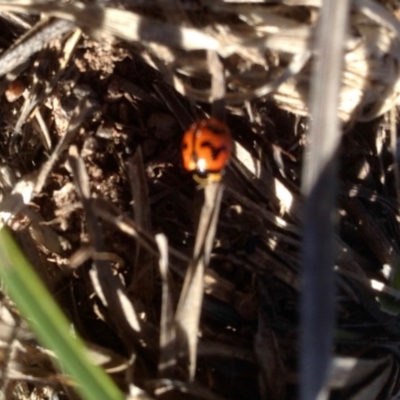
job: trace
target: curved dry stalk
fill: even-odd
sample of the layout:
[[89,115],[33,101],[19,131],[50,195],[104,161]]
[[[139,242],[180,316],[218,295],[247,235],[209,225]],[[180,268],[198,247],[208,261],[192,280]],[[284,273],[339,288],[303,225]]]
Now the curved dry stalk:
[[178,356],[183,368],[186,373],[189,380],[193,380],[196,368],[197,346],[200,316],[204,289],[204,275],[209,262],[214,241],[222,196],[223,186],[219,183],[215,183],[205,186],[205,199],[200,218],[196,239],[193,258],[189,265],[186,275],[175,318],[177,341]]

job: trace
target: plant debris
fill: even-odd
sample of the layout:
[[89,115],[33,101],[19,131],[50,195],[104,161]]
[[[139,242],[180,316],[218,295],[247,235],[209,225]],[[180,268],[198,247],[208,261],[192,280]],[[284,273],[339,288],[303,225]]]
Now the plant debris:
[[[94,362],[103,366],[128,397],[155,399],[295,399],[298,392],[298,337],[302,206],[300,190],[303,157],[309,128],[308,94],[312,70],[314,29],[322,1],[117,1],[0,1],[0,107],[0,216],[89,349]],[[397,0],[353,0],[349,31],[346,36],[344,68],[338,113],[344,127],[339,155],[340,167],[338,210],[339,228],[335,235],[337,258],[335,266],[337,320],[329,390],[331,399],[390,399],[400,392],[399,373],[400,293],[393,280],[400,257],[398,153],[395,112],[399,97],[400,9]],[[4,292],[1,292],[0,333],[0,389],[6,399],[76,398],[70,378],[54,368],[51,355],[38,344]],[[235,153],[223,176],[222,186],[199,188],[181,165],[180,145],[183,132],[195,120],[217,111],[225,117],[235,142]],[[140,392],[132,395],[132,385]]]

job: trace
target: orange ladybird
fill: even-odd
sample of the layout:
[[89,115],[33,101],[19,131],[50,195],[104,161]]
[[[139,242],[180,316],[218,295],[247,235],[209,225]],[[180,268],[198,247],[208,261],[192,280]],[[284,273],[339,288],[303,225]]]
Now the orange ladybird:
[[226,165],[230,157],[232,149],[232,141],[229,129],[224,123],[215,118],[207,118],[194,123],[190,127],[184,134],[182,142],[182,149],[183,165],[186,170],[194,173],[194,178],[201,183],[213,181],[219,181],[221,178],[221,172]]

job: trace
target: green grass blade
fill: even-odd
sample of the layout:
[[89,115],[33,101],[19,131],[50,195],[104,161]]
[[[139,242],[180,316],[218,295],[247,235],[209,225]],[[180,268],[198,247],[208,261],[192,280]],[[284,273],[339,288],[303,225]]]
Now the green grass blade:
[[109,377],[102,369],[94,365],[89,361],[84,344],[80,339],[71,336],[69,323],[47,290],[23,255],[8,231],[4,227],[0,232],[0,276],[4,280],[10,296],[30,324],[38,339],[47,347],[56,353],[63,368],[74,380],[77,384],[76,389],[84,399],[93,400],[116,400],[125,398]]

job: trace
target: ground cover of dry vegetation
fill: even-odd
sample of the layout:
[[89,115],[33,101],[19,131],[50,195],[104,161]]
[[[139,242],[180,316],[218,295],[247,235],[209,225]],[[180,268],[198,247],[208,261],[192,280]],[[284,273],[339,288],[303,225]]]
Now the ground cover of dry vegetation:
[[[184,399],[295,399],[298,391],[298,344],[302,199],[300,191],[304,150],[309,124],[307,103],[312,67],[311,43],[320,5],[318,1],[233,2],[215,1],[107,1],[65,2],[4,2],[0,2],[0,212],[25,254],[95,356],[126,394],[131,383],[142,390],[141,398]],[[399,6],[395,0],[374,2],[353,1],[346,43],[343,80],[339,109],[344,134],[339,154],[338,229],[336,235],[336,323],[330,399],[393,399],[400,391],[398,292],[385,271],[396,266],[400,255],[398,151],[396,145],[396,108],[399,90]],[[209,264],[205,272],[194,380],[186,357],[180,360],[181,337],[176,330],[175,308],[180,300],[184,278],[192,258],[205,192],[181,166],[180,144],[183,132],[192,122],[216,111],[225,117],[237,147],[223,178],[224,189]],[[2,291],[0,381],[6,399],[77,398],[66,377],[60,373],[20,319],[8,297]],[[216,50],[221,58],[225,92],[223,105],[212,105],[212,53]],[[23,194],[25,185],[34,188],[26,202],[14,204],[16,188]],[[160,272],[159,261],[161,248],[168,249],[168,273]],[[130,306],[117,307],[120,291]],[[166,337],[174,341],[175,350],[167,347]],[[391,314],[381,308],[381,302],[391,307]]]

